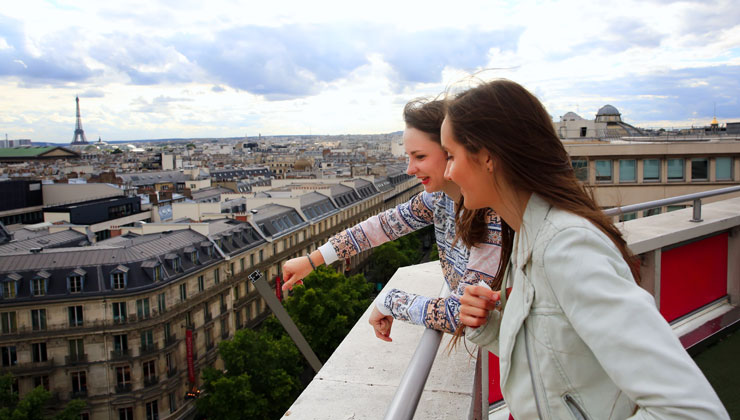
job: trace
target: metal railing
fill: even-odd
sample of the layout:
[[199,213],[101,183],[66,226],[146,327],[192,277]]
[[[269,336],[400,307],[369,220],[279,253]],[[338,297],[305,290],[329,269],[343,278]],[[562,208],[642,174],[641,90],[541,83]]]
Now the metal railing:
[[650,209],[692,201],[693,201],[693,213],[692,222],[701,222],[701,199],[714,196],[736,192],[740,192],[740,186],[733,186],[724,188],[668,198],[608,209],[603,212],[609,216],[615,216],[627,213]]
[[[396,392],[383,418],[387,420],[412,419],[415,413],[442,339],[443,332],[427,328],[423,333],[418,345],[399,384]],[[445,286],[439,297],[448,297],[449,289]]]

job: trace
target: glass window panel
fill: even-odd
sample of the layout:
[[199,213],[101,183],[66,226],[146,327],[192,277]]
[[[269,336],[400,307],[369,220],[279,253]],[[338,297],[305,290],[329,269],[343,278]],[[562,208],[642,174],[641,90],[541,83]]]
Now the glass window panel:
[[668,159],[667,164],[668,180],[674,180],[672,181],[680,180],[684,179],[684,158],[676,158],[674,159]]
[[643,181],[660,181],[660,159],[644,159],[643,162]]
[[708,180],[708,158],[691,158],[691,167],[692,181],[697,181]]
[[717,157],[716,160],[716,180],[732,180],[732,157]]
[[577,160],[572,160],[572,165],[574,169],[577,179],[584,182],[588,181],[588,161],[584,159],[579,159]]
[[620,160],[619,163],[620,173],[619,178],[620,182],[632,182],[636,181],[636,160]]
[[610,182],[612,179],[612,160],[595,160],[596,178],[596,182]]

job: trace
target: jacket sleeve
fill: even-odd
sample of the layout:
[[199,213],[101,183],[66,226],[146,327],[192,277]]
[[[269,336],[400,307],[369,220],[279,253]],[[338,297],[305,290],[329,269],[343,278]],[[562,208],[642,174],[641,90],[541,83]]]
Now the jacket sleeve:
[[380,308],[383,313],[388,313],[397,319],[406,321],[433,329],[452,333],[458,328],[459,320],[460,298],[468,285],[476,285],[482,280],[491,286],[497,270],[500,257],[501,243],[500,234],[501,228],[499,218],[491,210],[488,217],[488,234],[485,241],[471,248],[466,268],[459,282],[451,285],[453,289],[449,296],[433,298],[417,295],[392,288],[382,299],[382,304],[389,312],[384,311]]
[[585,227],[572,227],[557,232],[544,248],[543,261],[547,282],[573,328],[590,349],[613,381],[639,408],[632,419],[729,419],[728,414],[706,378],[686,352],[671,328],[658,311],[652,296],[635,283],[628,266],[617,249],[605,235]]
[[322,255],[327,265],[341,258],[346,258],[393,240],[429,225],[433,224],[433,208],[441,193],[429,193],[423,192],[416,195],[406,202],[370,218],[331,237],[328,242],[319,248]]

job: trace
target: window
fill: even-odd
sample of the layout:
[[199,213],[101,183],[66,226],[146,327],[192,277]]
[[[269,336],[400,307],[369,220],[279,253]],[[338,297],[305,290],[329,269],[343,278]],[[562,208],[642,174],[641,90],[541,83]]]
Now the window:
[[164,292],[157,295],[158,309],[159,313],[161,314],[165,312],[166,310],[166,296]]
[[33,296],[42,296],[46,295],[47,287],[47,279],[40,277],[34,277],[31,282],[31,287]]
[[253,267],[254,265],[254,254],[250,254],[250,267]]
[[68,284],[68,291],[71,293],[78,293],[82,292],[83,288],[83,277],[80,275],[72,275],[67,278]]
[[16,333],[17,331],[16,312],[2,312],[0,315],[0,319],[2,323],[2,333],[5,334]]
[[205,286],[204,285],[204,277],[205,276],[201,275],[197,277],[198,287],[198,291],[200,292],[204,291]]
[[650,209],[643,211],[643,217],[647,217],[659,214],[661,213],[661,208],[660,207],[656,208]]
[[47,355],[47,351],[46,342],[40,343],[32,343],[32,361],[35,363],[48,361]]
[[220,281],[220,270],[221,269],[217,268],[214,271],[214,280],[215,284],[218,284]]
[[685,206],[687,205],[670,205],[666,207],[667,212],[677,211],[675,210],[681,210],[687,207]]
[[2,367],[11,367],[17,365],[17,361],[16,346],[4,346],[0,347],[0,351],[2,358]]
[[239,299],[240,297],[240,286],[238,283],[234,288],[234,299],[235,301]]
[[170,411],[170,413],[174,413],[175,412],[177,408],[176,403],[176,398],[175,393],[169,393],[168,396]]
[[151,360],[146,362],[142,363],[142,367],[143,371],[144,381],[148,382],[152,382],[156,380],[155,361]]
[[125,289],[126,285],[126,273],[122,272],[115,272],[111,274],[111,286],[113,290],[120,290]]
[[198,254],[197,250],[194,250],[190,252],[190,259],[193,264],[198,264]]
[[667,159],[668,181],[680,181],[684,180],[684,158],[675,158],[673,159]]
[[264,258],[264,254],[263,250],[259,250],[259,261],[260,263],[263,262]]
[[185,315],[185,322],[186,326],[193,326],[192,317],[192,311],[188,311]]
[[732,171],[733,157],[718,157],[715,161],[715,176],[717,181],[728,180],[733,180],[733,175]]
[[69,357],[71,361],[81,361],[84,357],[84,341],[81,337],[77,339],[71,339],[68,341],[69,351]]
[[155,401],[147,402],[146,405],[146,420],[158,420],[159,417],[158,412],[157,400],[153,400]]
[[119,415],[119,420],[134,420],[133,413],[133,407],[128,407],[124,408],[120,408],[118,409]]
[[691,173],[692,181],[707,181],[709,178],[708,158],[691,158]]
[[173,354],[174,353],[170,352],[165,355],[166,367],[168,373],[173,372],[176,368],[175,364],[174,363]]
[[643,159],[643,182],[660,182],[660,159]]
[[90,420],[90,416],[89,413],[85,412],[84,413],[80,413],[79,418],[79,420]]
[[127,307],[126,302],[113,302],[112,307],[113,317],[114,323],[125,323],[127,318]]
[[80,305],[76,306],[72,306],[68,307],[68,311],[69,323],[70,327],[78,327],[83,325],[83,307]]
[[153,272],[153,282],[157,282],[161,281],[163,277],[162,268],[161,264],[158,264],[152,268]]
[[141,333],[141,345],[142,349],[147,350],[153,349],[154,345],[153,336],[153,331],[151,330],[146,330]]
[[612,181],[612,160],[595,160],[596,177],[596,181],[599,182],[604,182],[604,183]]
[[31,310],[32,330],[35,331],[39,331],[46,330],[47,326],[46,325],[46,309],[37,309]]
[[242,257],[240,260],[240,272],[246,271],[245,270],[245,258]]
[[34,387],[38,387],[40,386],[44,388],[45,390],[49,391],[49,379],[48,375],[44,375],[40,376],[33,377],[34,381]]
[[230,264],[230,272],[232,276],[236,274],[235,271],[235,266],[233,262],[231,263]]
[[187,298],[187,285],[186,283],[182,283],[179,287],[180,293],[180,299],[183,303]]
[[242,327],[242,323],[241,310],[238,310],[234,312],[235,316],[235,320],[236,328],[240,328]]
[[586,137],[587,131],[587,127],[580,127],[580,137]]
[[72,387],[73,393],[87,392],[86,379],[86,371],[79,371],[77,372],[73,372],[70,374],[72,382]]
[[121,354],[127,354],[128,350],[127,335],[125,334],[122,334],[113,336],[114,346],[114,351],[115,351]]
[[2,295],[4,299],[11,299],[16,297],[17,295],[17,281],[4,281],[2,284]]
[[626,160],[619,160],[619,179],[620,183],[627,182],[636,182],[636,160],[628,159]]
[[181,271],[182,271],[182,267],[181,258],[178,256],[174,256],[174,257],[170,259],[171,268],[176,272]]
[[147,319],[150,315],[150,311],[149,298],[145,298],[136,300],[137,311],[137,315],[138,319]]
[[130,366],[126,365],[127,366],[116,366],[116,373],[117,385],[122,388],[131,385],[131,377]]

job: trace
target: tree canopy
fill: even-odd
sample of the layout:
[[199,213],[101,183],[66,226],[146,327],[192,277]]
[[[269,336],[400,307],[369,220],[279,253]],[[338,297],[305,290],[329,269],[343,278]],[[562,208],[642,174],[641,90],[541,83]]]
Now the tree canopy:
[[86,406],[86,402],[79,400],[71,400],[60,412],[53,416],[46,416],[45,413],[51,409],[55,409],[55,407],[48,407],[47,404],[51,397],[51,393],[40,386],[36,387],[28,393],[21,399],[18,394],[14,392],[13,385],[16,379],[10,373],[0,376],[0,420],[42,420],[46,419],[63,420],[74,420],[78,419],[81,412]]

